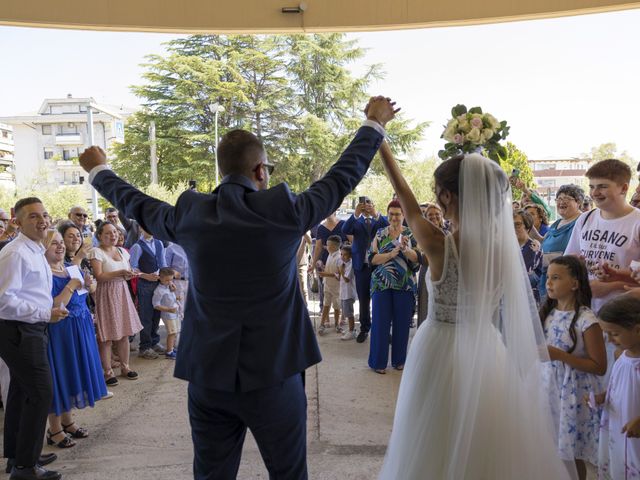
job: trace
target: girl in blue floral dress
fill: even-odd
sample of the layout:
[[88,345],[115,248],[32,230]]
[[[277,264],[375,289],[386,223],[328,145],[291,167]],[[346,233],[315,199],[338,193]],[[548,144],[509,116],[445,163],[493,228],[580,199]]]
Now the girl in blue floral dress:
[[545,373],[558,387],[557,403],[553,406],[559,421],[558,450],[560,458],[568,461],[575,460],[580,480],[586,479],[586,461],[597,466],[598,452],[599,414],[584,401],[585,397],[589,398],[601,391],[601,382],[599,377],[605,374],[607,367],[606,352],[602,331],[594,314],[589,308],[592,296],[586,267],[581,260],[573,256],[562,256],[551,261],[548,269],[547,284],[547,298],[540,311],[551,362],[546,365]]

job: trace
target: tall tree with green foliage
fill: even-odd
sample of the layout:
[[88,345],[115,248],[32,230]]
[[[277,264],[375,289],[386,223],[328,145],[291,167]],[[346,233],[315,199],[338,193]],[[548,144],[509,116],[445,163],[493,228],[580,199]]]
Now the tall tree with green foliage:
[[[150,55],[146,64],[145,85],[133,87],[134,92],[143,99],[144,109],[133,116],[126,127],[125,143],[116,147],[114,167],[130,181],[143,186],[149,183],[148,124],[154,119],[156,127],[159,179],[166,185],[195,178],[204,191],[215,187],[214,142],[215,115],[212,104],[225,107],[218,119],[220,137],[231,128],[243,128],[253,132],[262,139],[270,159],[278,164],[273,182],[287,181],[294,190],[301,190],[322,176],[344,148],[363,118],[361,110],[366,103],[368,83],[382,75],[380,66],[374,65],[362,77],[354,78],[347,66],[364,54],[354,41],[347,41],[343,34],[315,35],[262,36],[254,35],[195,35],[169,42],[167,56]],[[419,139],[427,123],[412,125],[408,121],[400,119],[390,124],[388,133],[398,153],[408,152]]]
[[592,162],[596,162],[607,159],[618,159],[628,164],[633,171],[635,171],[638,163],[625,151],[619,152],[616,143],[608,142],[591,148],[589,153],[583,154],[580,157],[591,160]]

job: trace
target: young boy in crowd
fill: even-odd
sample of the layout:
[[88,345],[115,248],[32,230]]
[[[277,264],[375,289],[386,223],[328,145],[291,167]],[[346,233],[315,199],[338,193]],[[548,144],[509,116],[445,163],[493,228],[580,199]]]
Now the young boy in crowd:
[[591,197],[595,203],[596,208],[583,214],[577,220],[565,252],[566,255],[579,255],[585,258],[590,274],[590,285],[593,293],[592,308],[596,313],[606,301],[625,292],[625,286],[634,284],[622,280],[614,281],[604,281],[598,278],[603,269],[618,271],[628,269],[632,261],[640,259],[640,210],[633,208],[626,200],[631,178],[631,169],[623,162],[613,158],[595,163],[586,173],[588,179]]
[[319,275],[323,279],[324,287],[324,302],[321,319],[321,325],[318,331],[318,335],[324,335],[325,331],[330,325],[329,320],[330,310],[332,306],[334,310],[335,328],[338,333],[343,333],[343,329],[340,325],[340,292],[339,269],[341,261],[340,251],[341,243],[341,236],[333,235],[327,239],[327,249],[329,253],[324,269]]
[[342,340],[351,340],[356,339],[354,311],[354,304],[357,296],[354,271],[352,267],[352,249],[350,245],[343,245],[340,250],[342,263],[339,270],[340,276],[340,297],[343,319],[347,319],[349,328],[340,339]]
[[167,331],[166,349],[165,358],[175,360],[177,354],[175,348],[175,343],[178,331],[178,298],[175,292],[175,287],[172,287],[172,281],[175,275],[175,270],[165,267],[160,269],[159,274],[159,283],[154,292],[152,301],[154,309],[160,311],[161,320],[164,324]]

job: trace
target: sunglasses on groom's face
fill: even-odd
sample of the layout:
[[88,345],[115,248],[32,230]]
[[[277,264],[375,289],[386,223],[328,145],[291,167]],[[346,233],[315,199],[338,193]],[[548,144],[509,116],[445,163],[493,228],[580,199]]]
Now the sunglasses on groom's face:
[[270,176],[272,175],[275,169],[275,166],[276,165],[265,162],[263,162],[259,164],[255,169],[256,170],[262,167],[264,167]]

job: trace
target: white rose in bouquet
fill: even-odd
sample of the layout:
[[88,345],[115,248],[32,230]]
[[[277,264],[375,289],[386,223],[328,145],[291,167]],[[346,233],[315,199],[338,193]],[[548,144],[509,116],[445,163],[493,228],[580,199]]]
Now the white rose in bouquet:
[[490,114],[485,114],[484,116],[484,120],[486,120],[489,124],[491,129],[495,131],[499,129],[500,125],[500,123],[495,117]]
[[489,140],[494,136],[495,132],[495,131],[489,128],[487,128],[482,130],[482,136],[483,136],[485,140],[484,139],[485,142]]
[[465,136],[466,140],[467,140],[475,144],[476,144],[480,143],[481,137],[481,130],[478,128],[472,128],[469,133]]
[[454,142],[454,136],[457,132],[458,128],[458,121],[455,119],[451,119],[448,123],[443,134],[443,138],[447,141],[450,142]]
[[466,113],[457,117],[458,127],[462,132],[467,133],[470,131],[471,127],[467,118],[467,117]]

